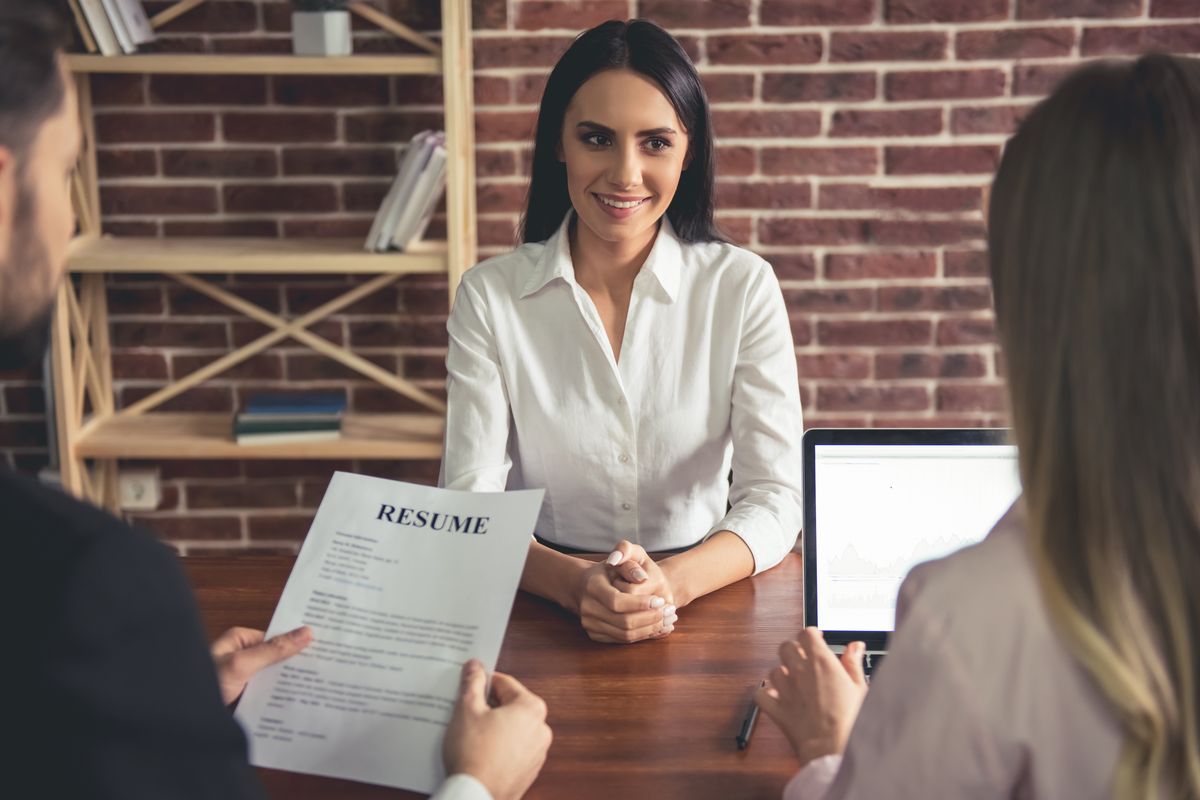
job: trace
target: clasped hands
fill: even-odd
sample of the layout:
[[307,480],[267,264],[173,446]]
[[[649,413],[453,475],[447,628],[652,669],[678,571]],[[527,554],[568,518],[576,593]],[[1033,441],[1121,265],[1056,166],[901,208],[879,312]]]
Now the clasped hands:
[[673,631],[677,618],[677,597],[668,575],[662,566],[653,561],[642,547],[622,540],[605,561],[588,565],[580,574],[575,588],[576,609],[583,628],[591,640],[607,643],[631,643],[647,639],[665,638]]

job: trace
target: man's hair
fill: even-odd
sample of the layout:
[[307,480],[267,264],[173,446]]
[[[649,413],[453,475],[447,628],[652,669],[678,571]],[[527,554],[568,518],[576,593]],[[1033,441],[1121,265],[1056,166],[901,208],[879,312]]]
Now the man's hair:
[[13,152],[19,159],[25,155],[44,122],[61,108],[65,87],[58,61],[58,55],[70,41],[62,5],[56,0],[0,0],[0,144]]

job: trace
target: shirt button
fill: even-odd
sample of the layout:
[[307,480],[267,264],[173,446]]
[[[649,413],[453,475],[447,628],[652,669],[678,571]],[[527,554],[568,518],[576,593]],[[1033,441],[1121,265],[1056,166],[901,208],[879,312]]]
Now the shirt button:
[[626,502],[621,505],[623,510],[628,511],[632,509],[632,505],[630,503]]
[[621,454],[618,460],[623,464],[628,464],[632,458],[627,454]]

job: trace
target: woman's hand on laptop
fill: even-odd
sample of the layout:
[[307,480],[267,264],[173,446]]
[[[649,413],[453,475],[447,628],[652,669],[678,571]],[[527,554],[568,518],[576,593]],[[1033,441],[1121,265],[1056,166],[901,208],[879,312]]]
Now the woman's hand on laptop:
[[[673,597],[661,571],[640,547],[623,540],[606,561],[592,565],[581,573],[578,584],[578,607],[581,624],[592,640],[608,643],[630,643],[668,635],[673,630],[676,617]],[[621,591],[620,585],[633,586],[627,581],[638,581],[636,592]]]
[[766,686],[757,690],[756,703],[777,724],[788,739],[802,767],[814,759],[827,755],[842,753],[867,691],[867,684],[863,670],[864,645],[861,641],[850,644],[840,658],[827,645],[820,630],[813,626],[802,631],[795,641],[784,642],[779,648],[780,664],[769,672]]

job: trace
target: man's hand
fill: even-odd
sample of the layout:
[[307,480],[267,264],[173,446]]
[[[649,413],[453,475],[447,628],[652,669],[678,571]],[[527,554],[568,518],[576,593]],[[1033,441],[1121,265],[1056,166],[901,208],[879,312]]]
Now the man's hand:
[[840,659],[824,641],[822,632],[813,626],[802,631],[796,641],[783,642],[779,651],[781,664],[769,672],[767,686],[758,690],[756,700],[759,706],[781,729],[788,739],[802,767],[815,758],[843,752],[852,727],[867,693],[867,685],[862,666],[865,647],[860,641],[848,646]]
[[264,641],[264,631],[239,627],[232,628],[220,636],[210,648],[216,667],[223,702],[228,706],[240,697],[249,679],[263,669],[297,654],[310,644],[313,638],[311,629],[304,626]]
[[[605,562],[593,564],[581,573],[577,585],[578,607],[581,624],[592,640],[608,643],[631,643],[650,638],[657,638],[670,634],[676,620],[674,599],[659,569],[641,547],[623,540]],[[640,582],[638,592],[622,591],[621,586],[632,586],[631,580]]]
[[443,741],[443,757],[447,775],[466,773],[480,781],[496,800],[516,800],[524,795],[537,776],[545,760],[553,734],[546,723],[546,704],[511,676],[497,672],[493,674],[492,694],[497,702],[496,708],[490,707],[485,696],[486,674],[482,664],[474,659],[463,664],[459,700]]

